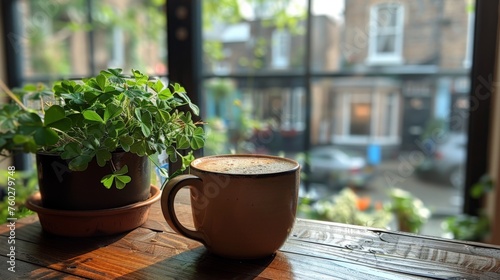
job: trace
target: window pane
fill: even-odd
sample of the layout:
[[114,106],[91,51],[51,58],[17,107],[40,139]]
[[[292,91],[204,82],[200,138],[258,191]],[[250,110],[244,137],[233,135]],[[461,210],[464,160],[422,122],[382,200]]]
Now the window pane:
[[396,36],[392,35],[378,35],[377,38],[377,47],[376,49],[378,53],[394,53],[395,51]]
[[205,150],[205,154],[238,153],[259,153],[276,154],[287,152],[302,151],[304,147],[305,105],[304,100],[303,87],[298,86],[294,87],[280,86],[283,82],[279,80],[269,80],[265,82],[249,85],[245,80],[231,79],[207,79],[204,84],[204,118],[207,123],[207,138]]
[[371,107],[371,103],[351,103],[351,110],[350,119],[351,117],[350,126],[350,135],[370,135],[370,127]]
[[261,71],[269,71],[273,72],[286,70],[291,71],[304,70],[305,36],[305,30],[306,0],[291,1],[287,0],[269,1],[249,0],[247,1],[235,1],[234,5],[221,5],[216,1],[202,1],[203,9],[203,58],[204,66],[203,70],[205,73],[222,74],[254,73]]
[[[218,143],[218,148],[210,148],[207,153],[250,152],[281,154],[304,161],[306,154],[310,168],[302,181],[301,195],[323,202],[349,188],[354,189],[357,195],[370,197],[372,209],[377,203],[390,203],[392,198],[387,193],[393,189],[404,190],[421,199],[432,213],[431,220],[421,229],[424,234],[441,235],[440,224],[444,216],[461,213],[465,157],[466,133],[469,107],[468,100],[473,15],[467,1],[445,0],[439,4],[423,1],[400,1],[386,5],[376,1],[348,0],[344,1],[312,0],[311,34],[305,34],[306,18],[291,11],[292,2],[304,10],[306,2],[277,1],[285,14],[276,13],[270,0],[256,6],[259,1],[237,1],[240,5],[216,9],[204,2],[204,35],[205,115],[211,133],[207,142],[210,147]],[[302,60],[310,56],[310,77],[297,70],[305,70]],[[213,22],[213,18],[229,18],[227,14],[239,14],[243,15],[226,21]],[[311,38],[311,54],[306,54],[306,36]],[[232,93],[217,94],[220,88]],[[397,229],[397,220],[388,225]],[[301,33],[294,33],[295,28],[303,28]],[[213,73],[225,79],[213,79]],[[281,28],[283,22],[288,22],[287,28]]]
[[383,5],[377,9],[377,20],[376,20],[378,28],[389,27],[395,27],[397,24],[397,14],[398,8],[389,6]]
[[122,68],[128,73],[132,68],[139,69],[149,74],[165,75],[167,71],[166,64],[166,38],[165,1],[124,1],[110,0],[98,1],[76,0],[72,1],[38,0],[20,0],[21,23],[23,34],[12,38],[22,45],[23,55],[24,77],[34,80],[43,80],[65,76],[84,77],[103,69],[114,67]]
[[92,17],[93,21],[93,47],[95,51],[94,63],[95,71],[112,67],[121,68],[128,73],[132,68],[141,70],[150,74],[167,75],[166,30],[165,0],[157,1],[104,0],[102,1],[93,1]]
[[18,37],[15,34],[13,39],[21,41],[21,48],[23,51],[24,65],[24,77],[48,76],[67,75],[71,74],[78,75],[86,75],[90,73],[89,68],[89,60],[86,30],[88,27],[87,6],[86,1],[82,0],[69,1],[39,0],[22,0],[19,5],[22,22],[23,34]]

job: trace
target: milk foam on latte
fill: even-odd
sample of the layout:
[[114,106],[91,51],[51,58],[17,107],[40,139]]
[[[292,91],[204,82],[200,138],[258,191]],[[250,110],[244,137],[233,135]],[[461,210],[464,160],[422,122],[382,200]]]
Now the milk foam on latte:
[[293,170],[298,165],[291,161],[285,159],[261,157],[249,156],[245,156],[225,157],[221,156],[221,157],[206,158],[200,161],[194,161],[194,167],[201,170],[220,173],[253,175],[278,173]]

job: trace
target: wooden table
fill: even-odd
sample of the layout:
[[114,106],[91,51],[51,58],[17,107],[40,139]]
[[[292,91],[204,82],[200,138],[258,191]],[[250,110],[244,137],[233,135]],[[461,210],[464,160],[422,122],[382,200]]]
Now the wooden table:
[[[44,234],[35,215],[17,221],[15,232],[15,272],[8,271],[8,257],[6,252],[10,230],[4,225],[0,231],[0,240],[2,251],[0,258],[1,265],[0,279],[30,278],[35,279],[51,279],[55,278],[76,279],[86,278],[95,279],[268,279],[468,279],[500,279],[500,247],[478,243],[472,243],[343,224],[298,219],[288,240],[275,255],[265,259],[245,261],[224,259],[211,254],[199,243],[183,237],[173,231],[164,220],[158,202],[151,209],[149,220],[142,226],[128,233],[113,236],[89,238],[66,238]],[[185,191],[176,201],[176,210],[184,224],[190,225],[190,208]]]

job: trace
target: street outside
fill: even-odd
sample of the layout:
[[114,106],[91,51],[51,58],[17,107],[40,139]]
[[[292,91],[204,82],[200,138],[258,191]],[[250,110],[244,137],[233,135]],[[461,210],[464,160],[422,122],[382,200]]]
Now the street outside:
[[[422,200],[424,204],[432,213],[431,217],[420,233],[425,235],[442,236],[441,222],[447,217],[461,213],[462,209],[462,191],[451,186],[422,180],[416,176],[412,165],[405,161],[396,159],[381,162],[376,168],[376,172],[374,177],[365,188],[360,188],[356,189],[356,193],[361,197],[366,196],[370,197],[372,202],[378,201],[385,202],[389,202],[389,191],[393,188],[398,188],[408,191],[414,196]],[[307,196],[313,199],[325,198],[336,194],[338,190],[329,189],[326,185],[310,183],[308,193],[303,186],[299,194],[302,197]]]

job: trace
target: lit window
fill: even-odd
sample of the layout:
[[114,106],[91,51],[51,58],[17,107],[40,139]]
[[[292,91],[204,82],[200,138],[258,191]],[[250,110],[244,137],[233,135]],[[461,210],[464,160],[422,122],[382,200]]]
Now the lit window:
[[333,141],[337,144],[353,144],[362,145],[375,142],[379,144],[394,144],[399,143],[398,130],[398,126],[399,112],[397,107],[399,95],[389,88],[385,89],[380,88],[372,91],[368,89],[357,92],[348,92],[338,95],[337,102],[337,108],[341,114],[339,120],[336,121],[337,131],[333,137]]

